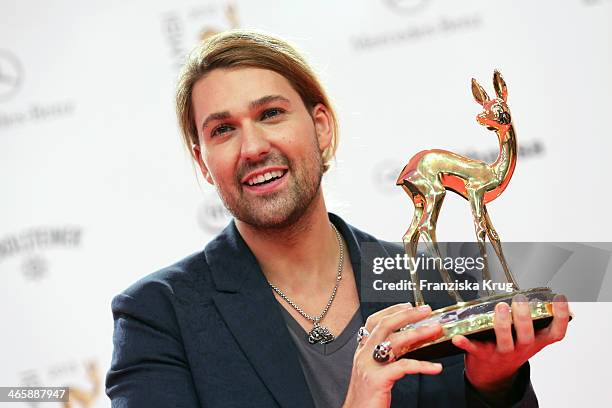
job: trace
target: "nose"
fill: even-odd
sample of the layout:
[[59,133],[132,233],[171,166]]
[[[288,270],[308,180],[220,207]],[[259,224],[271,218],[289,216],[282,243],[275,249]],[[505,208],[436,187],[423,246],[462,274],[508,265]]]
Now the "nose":
[[486,119],[486,112],[485,114],[484,112],[477,115],[477,122],[481,124],[481,125],[485,125]]
[[241,151],[241,156],[243,160],[255,162],[260,160],[268,154],[270,150],[270,144],[267,138],[265,131],[253,124],[247,124],[243,126],[243,128]]

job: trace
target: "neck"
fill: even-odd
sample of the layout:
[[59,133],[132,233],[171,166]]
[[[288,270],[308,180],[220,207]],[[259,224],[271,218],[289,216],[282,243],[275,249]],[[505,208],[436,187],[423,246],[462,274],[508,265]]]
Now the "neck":
[[236,219],[236,225],[241,235],[257,259],[262,270],[268,281],[286,290],[302,290],[323,284],[328,286],[328,282],[336,276],[339,253],[337,239],[334,231],[330,224],[323,196],[321,189],[307,210],[294,224],[281,228],[272,228],[264,229],[254,227]]
[[513,127],[511,125],[505,130],[497,130],[496,132],[498,136],[500,147],[500,153],[496,161],[492,165],[494,171],[501,183],[512,175],[516,163],[517,147],[516,139]]

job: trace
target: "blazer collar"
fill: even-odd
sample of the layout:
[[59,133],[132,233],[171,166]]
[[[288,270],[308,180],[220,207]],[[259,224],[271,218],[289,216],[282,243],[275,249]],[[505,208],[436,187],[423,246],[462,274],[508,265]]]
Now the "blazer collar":
[[[252,289],[259,288],[270,289],[262,273],[256,258],[241,236],[233,219],[228,226],[214,239],[206,246],[205,251],[207,263],[210,267],[213,280],[217,290],[223,292],[239,292],[244,287]],[[329,219],[338,229],[346,241],[358,289],[360,293],[361,277],[361,255],[360,244],[365,241],[379,243],[374,237],[350,226],[335,214],[329,212]]]

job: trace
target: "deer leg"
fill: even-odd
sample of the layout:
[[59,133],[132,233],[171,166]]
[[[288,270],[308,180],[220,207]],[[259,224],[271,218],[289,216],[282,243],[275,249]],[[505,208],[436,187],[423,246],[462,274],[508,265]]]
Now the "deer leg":
[[[483,279],[491,281],[491,277],[488,265],[488,259],[485,242],[485,239],[487,235],[487,225],[483,210],[484,206],[483,198],[484,196],[484,190],[480,189],[468,189],[468,198],[470,202],[478,245],[481,255],[483,258]],[[491,290],[487,289],[487,294],[491,295],[493,294]]]
[[423,214],[423,203],[418,201],[414,203],[415,206],[413,218],[410,226],[406,232],[403,237],[403,242],[406,249],[408,251],[407,245],[413,241],[418,241],[419,237],[419,227]]
[[[443,258],[440,251],[436,236],[436,225],[440,210],[443,203],[446,191],[442,184],[436,179],[434,182],[428,185],[428,190],[421,229],[421,236],[423,237],[429,252],[437,257],[441,260]],[[448,272],[441,263],[439,270],[440,275],[442,279],[447,285],[450,288],[452,281]],[[464,301],[455,289],[448,289],[449,296],[453,299],[455,303],[460,303]]]
[[486,206],[483,206],[483,213],[488,227],[487,230],[487,235],[499,259],[504,271],[507,281],[513,285],[513,291],[519,291],[520,289],[513,275],[510,270],[503,254],[501,243],[499,236],[493,226],[488,213]]
[[[423,213],[423,206],[422,201],[414,200],[415,208],[412,222],[406,233],[403,237],[403,241],[406,254],[408,254],[415,261],[417,254],[417,247],[420,235],[419,228]],[[425,304],[423,296],[420,287],[420,281],[417,269],[412,267],[410,271],[411,281],[414,284],[413,289],[413,293],[415,304],[417,307]]]
[[[451,289],[453,281],[452,281],[449,273],[444,267],[442,261],[439,266],[439,272],[442,279],[447,285],[448,289],[447,291],[452,300],[456,303],[462,303],[463,299],[459,293],[455,290]],[[434,254],[438,259],[442,260],[443,258],[437,242],[435,239],[435,231],[433,238],[430,234],[430,231],[423,231],[422,235],[425,239],[426,244],[428,249],[428,252]]]

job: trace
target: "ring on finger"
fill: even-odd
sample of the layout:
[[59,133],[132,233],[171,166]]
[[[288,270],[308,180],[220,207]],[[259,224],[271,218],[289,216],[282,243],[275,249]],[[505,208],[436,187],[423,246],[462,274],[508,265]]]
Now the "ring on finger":
[[395,357],[391,346],[391,342],[387,340],[377,345],[374,350],[373,355],[373,359],[378,362],[382,363],[395,360]]
[[361,326],[363,327],[360,327],[357,333],[357,337],[358,345],[361,345],[362,341],[367,338],[370,334],[370,333],[365,326]]

